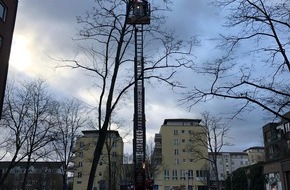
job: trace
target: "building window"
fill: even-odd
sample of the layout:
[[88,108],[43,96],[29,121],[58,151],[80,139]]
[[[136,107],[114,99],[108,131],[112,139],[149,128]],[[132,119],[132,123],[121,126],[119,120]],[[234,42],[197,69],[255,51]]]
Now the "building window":
[[185,130],[182,130],[183,135],[185,132]]
[[79,152],[79,157],[82,158],[83,158],[83,152]]
[[1,2],[0,3],[0,18],[4,21],[5,21],[6,15],[6,9],[5,5]]
[[185,139],[182,139],[182,143],[185,143]]
[[177,170],[172,170],[172,178],[173,180],[177,180],[178,178],[177,174]]
[[240,165],[243,165],[243,161],[240,161]]
[[207,175],[208,171],[206,170],[197,170],[196,173],[196,177],[207,177]]
[[200,170],[196,170],[196,177],[203,177],[201,175],[201,171]]
[[169,174],[169,170],[164,170],[164,178],[165,180],[169,180],[170,175]]
[[178,145],[178,139],[174,139],[174,145]]
[[115,142],[114,141],[112,146],[114,147],[117,147],[117,143]]
[[83,163],[81,162],[79,162],[79,167],[83,167]]
[[186,159],[183,159],[183,163],[186,163]]
[[166,190],[170,190],[171,189],[170,186],[165,186],[164,189]]
[[80,178],[82,177],[82,172],[78,172],[78,176],[77,174],[78,178]]
[[175,149],[174,152],[175,155],[178,155],[178,149]]
[[178,135],[178,130],[174,130],[174,135]]
[[113,157],[116,158],[117,157],[117,153],[115,152],[113,152]]
[[179,164],[179,158],[175,158],[175,163],[176,165]]
[[193,170],[188,170],[188,179],[194,180],[193,179]]
[[186,180],[185,174],[186,174],[185,170],[180,170],[180,179],[182,180]]

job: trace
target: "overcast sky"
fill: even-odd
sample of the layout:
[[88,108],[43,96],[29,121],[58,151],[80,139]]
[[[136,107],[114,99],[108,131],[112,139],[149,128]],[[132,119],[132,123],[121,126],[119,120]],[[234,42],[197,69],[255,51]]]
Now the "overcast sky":
[[[26,77],[45,77],[57,96],[72,96],[84,100],[83,97],[87,97],[87,103],[91,104],[89,90],[90,86],[86,85],[88,78],[82,73],[76,71],[55,69],[51,57],[73,58],[77,52],[76,45],[72,39],[78,31],[78,26],[76,22],[76,17],[92,6],[94,0],[79,1],[81,0],[49,0],[45,1],[33,0],[20,0],[19,3],[12,48],[10,59],[9,79],[21,80]],[[196,0],[177,0],[173,9],[173,13],[169,18],[169,23],[179,31],[182,36],[190,36],[197,35],[202,40],[200,46],[195,49],[194,53],[196,57],[195,62],[200,64],[213,56],[214,42],[206,40],[217,36],[221,31],[222,17],[215,12],[213,8],[208,5],[203,1]],[[160,127],[165,119],[170,118],[200,118],[200,114],[205,111],[209,111],[216,116],[223,116],[222,113],[230,113],[235,104],[232,102],[223,100],[201,103],[196,106],[190,111],[184,106],[179,106],[178,101],[181,97],[176,93],[172,92],[168,87],[161,87],[154,89],[150,86],[146,87],[146,104],[147,134],[148,138],[159,132]],[[268,122],[264,120],[263,114],[260,110],[255,112],[245,113],[241,116],[242,120],[235,120],[230,123],[232,127],[230,134],[232,142],[234,146],[225,148],[224,151],[242,151],[252,146],[260,146],[262,141],[262,126]],[[180,71],[184,84],[189,84],[197,82],[204,86],[203,81],[199,81],[188,71]],[[123,119],[131,121],[133,116],[132,110],[125,110]],[[131,137],[126,139],[125,151],[130,152],[132,148],[130,141]]]

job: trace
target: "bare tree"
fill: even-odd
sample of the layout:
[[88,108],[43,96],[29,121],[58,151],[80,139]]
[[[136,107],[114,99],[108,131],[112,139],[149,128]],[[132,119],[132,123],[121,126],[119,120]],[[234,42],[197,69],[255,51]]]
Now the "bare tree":
[[54,138],[50,128],[53,126],[52,120],[56,103],[50,94],[45,90],[46,86],[44,80],[35,80],[37,81],[28,82],[17,85],[12,85],[8,86],[5,97],[3,109],[3,117],[1,120],[1,129],[6,132],[7,138],[5,142],[6,147],[12,158],[10,164],[5,173],[2,177],[0,183],[0,187],[2,186],[12,168],[19,162],[25,159],[27,163],[22,186],[22,189],[25,189],[28,170],[32,163],[46,154],[45,148]]
[[134,178],[134,167],[133,158],[133,154],[126,153],[124,156],[123,163],[120,167],[120,186],[122,186],[126,188],[126,189],[131,188],[132,184],[133,186]]
[[55,135],[55,140],[51,144],[53,153],[53,157],[49,157],[49,159],[57,160],[63,163],[63,189],[68,189],[67,182],[67,176],[69,171],[69,167],[72,163],[72,161],[74,154],[74,148],[76,137],[79,133],[81,129],[86,123],[86,119],[89,119],[86,115],[87,111],[86,107],[79,101],[74,99],[71,99],[61,102],[54,108],[56,112],[55,117],[55,124],[53,132]]
[[147,175],[149,178],[154,180],[155,177],[162,172],[159,157],[155,152],[154,154],[154,142],[152,140],[148,140],[150,141],[147,143],[146,151],[147,151],[146,155],[147,159]]
[[207,101],[213,98],[220,98],[233,99],[240,103],[240,106],[236,113],[239,113],[245,109],[252,110],[258,107],[268,111],[275,116],[289,120],[282,115],[289,110],[290,106],[289,70],[290,71],[289,57],[290,45],[289,37],[290,31],[290,15],[289,17],[290,3],[288,0],[275,1],[259,0],[217,0],[215,5],[219,6],[223,11],[226,20],[224,32],[221,35],[219,47],[222,51],[219,55],[224,54],[213,61],[210,60],[202,66],[197,68],[197,72],[206,76],[210,81],[210,85],[198,86],[194,86],[192,90],[185,95],[184,102],[190,102],[190,107],[199,102]]
[[[230,129],[228,125],[222,122],[222,118],[218,118],[211,116],[209,112],[203,112],[202,115],[202,121],[201,125],[205,130],[193,130],[191,134],[190,139],[191,143],[187,145],[187,149],[192,155],[194,160],[205,160],[209,162],[212,167],[216,184],[218,190],[220,189],[220,185],[218,171],[217,160],[218,154],[222,149],[223,147],[232,145],[227,141],[228,136],[227,136]],[[205,153],[205,149],[208,150],[209,154]]]
[[[129,6],[127,6],[130,0],[114,0],[112,1],[100,0],[95,1],[96,6],[82,17],[78,17],[78,22],[83,25],[83,29],[79,32],[80,42],[92,42],[92,47],[82,49],[87,56],[86,61],[83,57],[79,60],[62,60],[60,67],[66,67],[76,69],[82,69],[93,76],[98,93],[95,98],[97,101],[97,121],[100,134],[98,140],[94,153],[94,157],[88,184],[87,189],[92,190],[94,178],[101,152],[105,142],[108,129],[111,120],[111,116],[118,104],[118,103],[129,99],[123,99],[127,92],[134,84],[133,60],[134,54],[134,48],[133,37],[135,28],[128,24]],[[181,86],[178,82],[174,80],[174,76],[176,69],[184,67],[191,67],[192,62],[190,58],[192,47],[196,42],[194,38],[188,41],[184,41],[179,38],[170,30],[164,28],[165,20],[163,16],[157,12],[165,8],[152,7],[153,14],[151,21],[153,24],[144,27],[146,41],[151,43],[144,43],[145,51],[149,49],[146,59],[146,63],[144,69],[145,77],[148,81],[155,79],[160,82],[164,82],[173,87],[177,87]]]
[[122,146],[122,151],[116,151],[117,145],[123,144],[123,141],[121,144],[120,141],[122,141],[122,138],[117,137],[115,131],[111,131],[110,129],[110,131],[107,135],[105,143],[106,155],[103,155],[103,159],[102,162],[107,165],[107,178],[108,188],[109,190],[116,189],[119,181],[119,173],[120,168],[119,166],[123,164],[123,155],[120,155],[117,153],[122,152],[123,154],[123,148]]

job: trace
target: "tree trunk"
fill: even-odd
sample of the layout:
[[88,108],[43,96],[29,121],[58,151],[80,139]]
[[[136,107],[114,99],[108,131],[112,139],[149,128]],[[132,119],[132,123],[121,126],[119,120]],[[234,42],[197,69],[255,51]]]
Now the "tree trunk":
[[66,173],[67,169],[66,164],[64,167],[64,172],[62,176],[63,180],[62,178],[63,182],[63,190],[64,190],[68,189],[67,178],[67,171]]
[[30,164],[31,156],[29,155],[26,166],[23,180],[22,186],[22,190],[25,190],[26,185],[27,181],[27,178],[29,170]]
[[102,151],[103,147],[105,143],[107,131],[107,128],[103,127],[99,132],[99,137],[97,143],[97,145],[94,151],[94,161],[92,162],[91,171],[89,176],[88,187],[87,185],[87,190],[92,190],[93,188],[95,175],[98,163],[100,158],[100,154]]
[[216,186],[217,190],[220,190],[220,185],[218,171],[217,164],[215,161],[214,166],[215,173],[216,179]]
[[108,178],[109,176],[108,183],[108,190],[112,190],[112,173],[111,169],[112,171],[111,162],[110,151],[108,151],[108,169],[109,173]]
[[15,166],[15,161],[16,161],[19,149],[17,149],[16,154],[15,152],[14,156],[11,161],[6,171],[0,181],[0,188],[3,189],[4,189],[4,183],[8,176],[8,175],[13,167]]

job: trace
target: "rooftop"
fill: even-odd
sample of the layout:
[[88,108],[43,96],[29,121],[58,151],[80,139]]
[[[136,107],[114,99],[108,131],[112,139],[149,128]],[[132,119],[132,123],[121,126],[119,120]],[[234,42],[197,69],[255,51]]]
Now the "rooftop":
[[253,146],[255,147],[251,147],[249,148],[244,150],[243,152],[245,152],[249,150],[264,150],[264,147],[262,146]]
[[[85,130],[81,132],[85,135],[97,135],[101,132],[98,130]],[[114,134],[118,137],[120,137],[119,132],[115,130],[108,130],[108,132],[107,130],[108,134]]]
[[165,119],[163,125],[195,125],[200,123],[201,121],[201,119],[188,119],[182,118],[178,118],[176,119]]
[[[50,162],[41,161],[37,162],[33,162],[29,163],[31,167],[32,166],[38,168],[43,167],[47,167],[52,169],[53,168],[61,168],[62,166],[62,162]],[[0,168],[5,168],[9,166],[11,162],[9,161],[1,161],[0,164]],[[17,166],[22,167],[26,167],[27,163],[28,162],[17,162],[19,163],[14,163],[16,167]]]
[[[249,155],[247,153],[243,152],[218,152],[217,155]],[[209,152],[209,155],[213,155],[214,153],[213,152]]]

